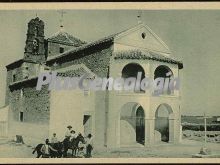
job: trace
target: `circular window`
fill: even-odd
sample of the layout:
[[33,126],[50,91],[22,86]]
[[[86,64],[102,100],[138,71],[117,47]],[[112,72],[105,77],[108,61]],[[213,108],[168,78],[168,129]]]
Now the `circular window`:
[[144,40],[146,36],[146,33],[143,32],[141,35]]

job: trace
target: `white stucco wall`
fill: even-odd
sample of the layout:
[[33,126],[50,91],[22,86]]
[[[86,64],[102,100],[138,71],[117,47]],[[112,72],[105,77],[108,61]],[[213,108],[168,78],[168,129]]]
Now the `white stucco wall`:
[[5,107],[0,108],[0,121],[8,121],[8,116],[9,106],[5,106]]
[[[144,25],[139,25],[138,27],[128,30],[123,33],[122,33],[116,37],[115,42],[118,44],[114,46],[114,48],[124,49],[124,48],[125,47],[121,45],[124,45],[137,48],[139,49],[143,49],[148,50],[160,52],[165,54],[163,55],[169,56],[170,52],[170,51],[167,45],[148,27]],[[142,38],[142,33],[145,33],[145,38]],[[129,48],[127,47],[126,49],[128,50]],[[115,50],[117,49],[113,49]]]
[[84,130],[83,125],[83,116],[90,113],[94,113],[94,105],[95,105],[93,92],[88,95],[89,96],[85,96],[83,91],[79,90],[71,90],[67,91],[61,90],[63,91],[52,91],[51,94],[51,99],[50,104],[51,108],[50,117],[49,133],[51,137],[54,132],[57,133],[58,140],[63,140],[67,129],[66,127],[70,124],[77,133],[81,132],[83,134]]

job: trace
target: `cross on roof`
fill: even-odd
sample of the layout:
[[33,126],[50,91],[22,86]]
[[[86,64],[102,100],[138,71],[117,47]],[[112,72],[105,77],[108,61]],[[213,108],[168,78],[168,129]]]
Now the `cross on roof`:
[[63,18],[65,13],[66,15],[66,12],[62,10],[57,12],[60,13],[61,18],[60,19],[60,26],[62,29],[63,25]]
[[138,24],[142,23],[142,18],[141,20],[142,15],[142,11],[138,11],[138,17],[137,15],[138,20]]

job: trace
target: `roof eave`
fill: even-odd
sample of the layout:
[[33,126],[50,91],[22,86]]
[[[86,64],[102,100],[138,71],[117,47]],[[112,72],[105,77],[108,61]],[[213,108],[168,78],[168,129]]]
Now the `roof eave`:
[[24,61],[24,59],[21,59],[17,60],[7,65],[6,66],[7,71],[8,70],[13,69],[21,65]]
[[31,77],[31,78],[20,81],[19,81],[9,84],[9,88],[13,90],[14,89],[16,89],[20,87],[27,86],[25,85],[35,86],[36,82],[37,83],[38,78],[36,75],[35,77]]
[[151,60],[163,62],[167,63],[176,64],[177,64],[179,69],[182,69],[183,68],[183,64],[182,61],[178,60],[168,57],[158,54],[155,54],[155,51],[154,54],[151,54],[152,52],[150,54],[148,53],[146,54],[141,52],[143,51],[134,51],[132,52],[118,52],[119,54],[114,57],[114,59],[119,60],[129,59],[132,60],[134,59],[139,60]]
[[[149,58],[151,57],[143,59],[141,60],[150,60],[162,62],[173,64],[177,64],[179,69],[183,69],[183,63],[180,61],[176,61],[174,60],[170,61],[162,59],[154,58]],[[130,59],[135,60],[133,59],[140,60],[140,58],[136,58],[135,57],[131,58],[127,58],[125,59]],[[122,60],[126,58],[119,58],[115,57],[116,60]]]

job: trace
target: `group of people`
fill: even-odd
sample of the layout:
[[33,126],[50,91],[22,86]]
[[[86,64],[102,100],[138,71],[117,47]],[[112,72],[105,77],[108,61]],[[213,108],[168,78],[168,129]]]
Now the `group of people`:
[[[55,132],[53,135],[50,141],[47,139],[46,138],[45,143],[41,148],[41,152],[43,153],[42,157],[45,158],[49,158],[50,156],[50,151],[58,152],[56,151],[58,150],[54,149],[54,144],[58,143],[59,142]],[[85,145],[86,153],[86,157],[92,157],[93,143],[93,141],[92,134],[88,134],[88,135],[85,139],[85,144],[84,144],[81,142],[79,142],[78,147],[80,148],[84,148]],[[65,134],[65,139],[70,141],[68,142],[70,142],[74,139],[76,139],[78,135],[76,133],[72,128],[73,127],[69,125],[68,127],[67,125],[67,130]],[[78,134],[81,135],[81,133]]]

